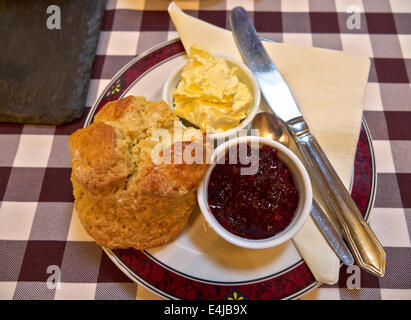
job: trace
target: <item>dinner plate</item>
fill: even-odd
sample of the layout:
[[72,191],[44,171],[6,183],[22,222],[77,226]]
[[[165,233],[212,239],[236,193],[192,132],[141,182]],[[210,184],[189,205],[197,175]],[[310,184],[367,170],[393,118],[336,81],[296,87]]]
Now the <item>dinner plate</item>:
[[[104,249],[113,262],[130,278],[165,298],[174,299],[285,299],[296,298],[319,285],[291,241],[277,247],[260,250],[247,249],[235,246],[222,239],[208,226],[197,207],[190,217],[188,224],[180,236],[171,243],[152,249],[139,251],[134,249],[118,250]],[[142,95],[151,100],[161,100],[162,87],[172,69],[187,58],[183,45],[178,38],[161,44],[136,57],[117,73],[92,107],[84,125],[89,125],[100,108],[108,102],[130,95]],[[367,219],[373,204],[375,192],[375,166],[371,138],[365,120],[363,120],[356,155],[352,186],[352,196],[363,215]]]

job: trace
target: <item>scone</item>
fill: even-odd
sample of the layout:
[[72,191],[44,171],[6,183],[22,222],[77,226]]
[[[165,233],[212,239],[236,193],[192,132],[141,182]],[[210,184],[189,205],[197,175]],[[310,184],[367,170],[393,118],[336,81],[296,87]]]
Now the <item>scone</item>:
[[[206,161],[198,164],[176,163],[166,164],[153,161],[153,149],[160,144],[152,137],[159,130],[167,130],[173,132],[175,124],[179,123],[177,118],[167,104],[162,101],[151,102],[142,97],[129,96],[124,99],[108,103],[95,115],[94,122],[87,127],[76,131],[69,137],[69,147],[71,158],[73,191],[75,199],[75,208],[85,229],[98,244],[110,248],[128,248],[143,249],[163,244],[175,239],[185,227],[189,216],[196,204],[195,190],[202,179],[207,169]],[[164,147],[160,154],[173,147],[164,143]],[[204,139],[195,143],[204,143]]]

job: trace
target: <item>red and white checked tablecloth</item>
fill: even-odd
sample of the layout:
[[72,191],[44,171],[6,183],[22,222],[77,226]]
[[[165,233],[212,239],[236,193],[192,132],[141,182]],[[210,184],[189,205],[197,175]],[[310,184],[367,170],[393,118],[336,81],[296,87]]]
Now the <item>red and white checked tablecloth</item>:
[[[117,269],[101,249],[83,230],[76,215],[73,215],[73,202],[68,147],[68,138],[71,133],[82,127],[88,110],[116,72],[133,57],[159,43],[178,36],[167,12],[168,1],[142,0],[108,1],[102,26],[88,94],[86,112],[81,120],[62,126],[41,126],[0,123],[0,299],[115,299],[156,298],[156,296],[131,281]],[[228,14],[233,7],[240,5],[246,8],[254,19],[257,31],[265,37],[280,41],[333,49],[370,56],[372,62],[364,103],[364,116],[370,128],[376,155],[377,179],[377,191],[375,204],[371,214],[370,223],[384,246],[387,254],[387,272],[382,279],[361,272],[361,289],[347,289],[346,276],[340,276],[340,284],[333,286],[323,285],[302,297],[309,299],[411,299],[411,73],[411,0],[237,0],[215,1],[184,0],[175,2],[189,14],[222,27],[228,27]],[[48,267],[55,265],[61,268],[61,288],[49,289],[46,284]],[[348,28],[349,8],[361,11],[359,29]]]

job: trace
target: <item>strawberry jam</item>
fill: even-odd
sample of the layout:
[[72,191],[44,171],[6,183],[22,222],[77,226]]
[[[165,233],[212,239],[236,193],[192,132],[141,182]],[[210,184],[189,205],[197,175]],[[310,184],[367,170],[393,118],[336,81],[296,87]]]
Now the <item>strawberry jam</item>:
[[[208,188],[208,203],[212,213],[220,224],[228,231],[240,237],[251,239],[264,239],[274,236],[284,230],[291,222],[298,204],[299,196],[290,172],[284,163],[277,158],[277,150],[264,144],[259,150],[253,150],[258,152],[258,172],[252,175],[241,174],[241,168],[248,167],[239,161],[234,164],[229,164],[229,150],[225,155],[225,162],[216,164],[211,173]],[[248,155],[252,154],[249,144],[247,150]],[[239,157],[239,144],[235,151]]]

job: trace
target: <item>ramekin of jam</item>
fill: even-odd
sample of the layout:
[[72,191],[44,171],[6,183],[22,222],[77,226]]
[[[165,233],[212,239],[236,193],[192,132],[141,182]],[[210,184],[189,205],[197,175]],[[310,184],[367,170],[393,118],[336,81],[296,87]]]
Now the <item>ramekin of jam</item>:
[[261,249],[276,246],[292,238],[302,226],[306,220],[310,212],[312,201],[312,190],[310,181],[307,171],[297,156],[290,150],[281,144],[272,140],[256,136],[246,136],[232,139],[222,144],[216,148],[212,156],[213,163],[209,168],[202,183],[198,189],[197,195],[199,206],[207,222],[221,237],[238,246],[255,249]]

